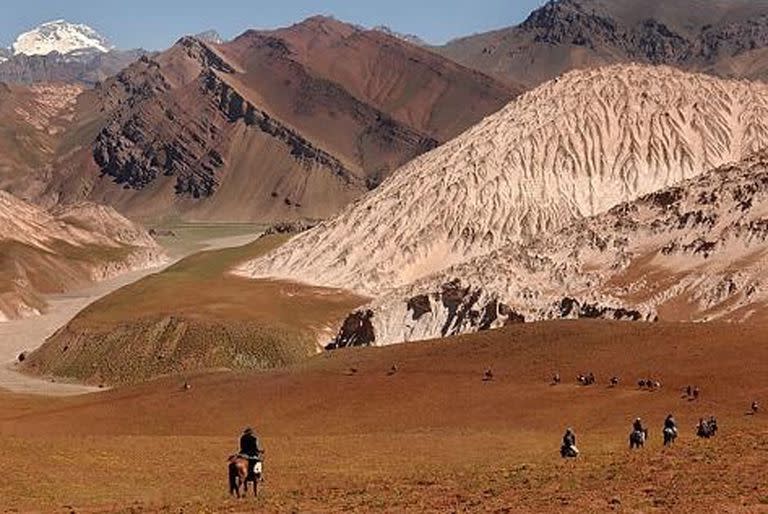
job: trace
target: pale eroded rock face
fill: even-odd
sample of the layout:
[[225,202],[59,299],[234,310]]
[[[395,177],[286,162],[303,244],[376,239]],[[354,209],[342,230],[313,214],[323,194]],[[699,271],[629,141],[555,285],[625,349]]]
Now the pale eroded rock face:
[[[376,344],[388,344],[495,328],[512,322],[567,318],[598,318],[651,321],[658,319],[692,321],[718,319],[745,320],[761,310],[768,299],[768,153],[763,152],[736,164],[727,166],[616,207],[606,213],[575,222],[554,235],[544,236],[534,242],[513,244],[382,296],[363,308],[371,313]],[[446,291],[461,293],[453,296],[453,303],[446,301]]]
[[342,214],[301,235],[268,256],[243,266],[238,272],[251,277],[275,277],[349,289],[375,296],[511,244],[550,234],[581,219],[746,156],[768,144],[768,85],[724,80],[708,76],[689,74],[667,67],[620,65],[593,70],[572,72],[526,94],[449,143],[405,165],[377,189],[346,209]]

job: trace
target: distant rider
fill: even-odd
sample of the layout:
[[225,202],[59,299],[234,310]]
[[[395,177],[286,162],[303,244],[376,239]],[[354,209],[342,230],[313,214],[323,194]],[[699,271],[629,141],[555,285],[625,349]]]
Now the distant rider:
[[640,419],[639,417],[634,420],[633,425],[633,430],[637,432],[645,433],[645,429],[642,422],[641,417]]
[[677,424],[672,414],[670,414],[665,418],[664,423],[664,430],[669,429],[673,431],[676,435],[678,433]]
[[578,454],[578,450],[576,447],[576,437],[574,432],[572,428],[567,428],[562,440],[561,453],[561,457],[576,457]]
[[252,475],[254,470],[255,464],[261,460],[263,454],[263,450],[261,446],[258,438],[255,434],[252,428],[249,427],[244,430],[240,440],[240,451],[239,453],[241,457],[248,459],[249,463],[249,475]]

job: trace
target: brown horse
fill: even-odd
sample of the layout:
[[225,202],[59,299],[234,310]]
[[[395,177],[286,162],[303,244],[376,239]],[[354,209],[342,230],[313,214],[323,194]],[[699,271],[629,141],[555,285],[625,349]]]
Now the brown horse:
[[249,474],[249,460],[239,455],[231,455],[228,460],[228,468],[229,486],[230,494],[239,498],[247,495],[248,482],[253,483],[253,488],[254,496],[258,496],[258,484],[261,479],[261,462],[256,464],[257,467],[252,474]]

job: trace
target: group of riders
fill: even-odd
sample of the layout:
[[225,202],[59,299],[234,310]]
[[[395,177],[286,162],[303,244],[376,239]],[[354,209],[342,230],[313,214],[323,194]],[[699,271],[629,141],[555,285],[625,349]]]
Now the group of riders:
[[[630,449],[639,448],[643,447],[648,437],[648,430],[641,418],[636,418],[632,424],[632,430],[629,437],[629,443]],[[574,458],[579,455],[579,451],[576,445],[576,435],[573,429],[569,427],[563,436],[560,451],[562,458]],[[665,419],[663,423],[663,437],[664,445],[667,446],[674,442],[677,437],[679,432],[677,423],[673,415],[669,414]],[[709,438],[715,435],[718,429],[716,417],[712,416],[707,419],[701,418],[696,428],[696,432],[699,437],[705,438]],[[753,403],[753,411],[756,412],[756,410]]]
[[[246,428],[241,435],[239,453],[232,457],[246,460],[248,464],[246,481],[256,482],[262,480],[262,471],[261,467],[264,451],[257,437],[252,428]],[[648,437],[648,430],[643,423],[642,419],[638,417],[633,422],[629,439],[630,449],[643,447]],[[580,454],[576,444],[576,435],[573,429],[569,427],[563,436],[560,451],[562,458],[575,458]],[[716,417],[711,415],[708,419],[700,418],[696,427],[697,436],[703,438],[712,438],[717,432],[718,426]],[[674,442],[679,433],[677,423],[673,415],[669,414],[663,422],[663,439],[665,447]],[[751,410],[754,415],[759,411],[758,401],[752,401]],[[560,380],[558,375],[555,380]]]

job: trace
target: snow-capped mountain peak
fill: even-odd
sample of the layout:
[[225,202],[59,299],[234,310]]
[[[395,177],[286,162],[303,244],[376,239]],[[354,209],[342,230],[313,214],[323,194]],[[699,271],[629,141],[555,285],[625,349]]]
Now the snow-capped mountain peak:
[[64,55],[79,52],[99,52],[106,53],[114,48],[108,40],[89,26],[82,24],[73,24],[63,20],[48,21],[35,28],[18,36],[12,47],[14,55],[47,55],[54,52]]

